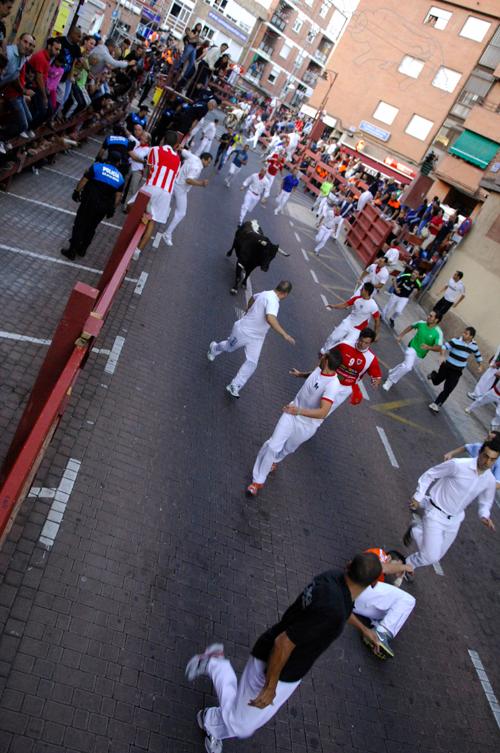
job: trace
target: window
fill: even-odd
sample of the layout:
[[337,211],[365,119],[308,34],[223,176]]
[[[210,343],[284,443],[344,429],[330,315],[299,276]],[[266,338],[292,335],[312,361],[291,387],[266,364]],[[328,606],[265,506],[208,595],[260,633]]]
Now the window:
[[424,23],[435,28],[439,30],[445,29],[452,15],[452,13],[437,7],[432,6],[427,15],[424,21]]
[[305,53],[299,50],[299,51],[294,62],[294,67],[299,68],[300,68],[306,58],[306,57]]
[[461,73],[442,66],[438,70],[432,82],[432,85],[447,92],[453,92],[457,85],[462,75]]
[[433,126],[433,122],[418,115],[413,115],[405,131],[408,134],[424,142]]
[[275,67],[273,67],[270,72],[268,76],[268,82],[274,84],[277,80],[278,77],[280,73],[280,69]]
[[499,27],[489,43],[479,61],[479,64],[494,70],[500,63],[500,25]]
[[287,59],[289,55],[292,50],[292,46],[285,42],[282,46],[280,51],[279,54],[281,58]]
[[398,69],[402,74],[406,75],[415,79],[418,78],[424,66],[425,62],[407,55],[403,57]]
[[385,102],[380,101],[375,110],[373,114],[373,117],[387,124],[392,124],[398,113],[399,109]]
[[470,16],[465,23],[460,32],[460,36],[470,39],[477,42],[481,42],[483,40],[491,25],[489,22]]
[[434,141],[435,146],[446,149],[461,133],[461,129],[459,125],[451,120],[446,120],[445,122],[437,134]]
[[328,4],[329,3],[323,2],[321,6],[319,12],[319,16],[324,19],[327,15],[330,9],[330,5]]
[[211,41],[213,38],[216,30],[206,25],[203,25],[202,30],[200,36],[205,40]]
[[301,31],[303,24],[303,20],[298,18],[297,18],[294,23],[292,29],[295,33],[299,33]]
[[222,13],[227,5],[228,0],[214,0],[213,5],[213,7],[217,10]]

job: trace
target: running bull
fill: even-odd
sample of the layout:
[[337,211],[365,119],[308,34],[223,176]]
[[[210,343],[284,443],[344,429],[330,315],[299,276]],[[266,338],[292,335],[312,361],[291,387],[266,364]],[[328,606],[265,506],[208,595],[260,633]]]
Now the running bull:
[[231,290],[231,294],[236,294],[240,284],[245,287],[248,278],[253,270],[259,266],[264,271],[268,271],[271,262],[278,252],[288,257],[290,254],[281,249],[277,244],[273,244],[264,234],[259,224],[255,219],[242,224],[236,231],[231,248],[227,253],[228,258],[235,250],[237,259],[234,285]]

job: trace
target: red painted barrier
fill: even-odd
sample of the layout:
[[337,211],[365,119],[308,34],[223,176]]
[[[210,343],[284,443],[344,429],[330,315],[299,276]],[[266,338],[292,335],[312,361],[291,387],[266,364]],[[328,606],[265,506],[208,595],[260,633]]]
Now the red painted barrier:
[[63,414],[72,391],[72,387],[85,363],[95,339],[100,332],[128,269],[135,250],[145,230],[142,218],[148,202],[148,195],[141,191],[133,205],[115,244],[96,288],[80,283],[75,284],[37,377],[27,404],[19,423],[0,472],[0,547],[11,528],[19,507],[29,490],[42,459]]

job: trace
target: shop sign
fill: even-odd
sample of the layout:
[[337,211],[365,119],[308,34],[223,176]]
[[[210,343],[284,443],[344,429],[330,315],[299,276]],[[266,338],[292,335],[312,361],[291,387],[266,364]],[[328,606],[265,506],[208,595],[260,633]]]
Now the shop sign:
[[371,135],[380,140],[385,142],[390,139],[391,133],[367,121],[362,120],[359,125],[359,130]]

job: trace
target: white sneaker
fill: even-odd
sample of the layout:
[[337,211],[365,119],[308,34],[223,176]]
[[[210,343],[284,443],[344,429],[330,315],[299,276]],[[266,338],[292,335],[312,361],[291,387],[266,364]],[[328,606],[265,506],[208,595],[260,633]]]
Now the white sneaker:
[[235,398],[239,398],[240,396],[238,389],[231,383],[230,384],[226,386],[226,390],[231,396]]
[[30,137],[29,133],[25,131],[24,131],[19,134],[19,137],[25,139],[29,139]]
[[170,236],[164,235],[163,234],[163,239],[166,245],[169,246],[173,246],[172,238]]
[[6,154],[7,151],[4,142],[0,141],[0,154]]
[[466,407],[464,410],[465,413],[469,415],[471,412],[471,411],[470,407]]
[[205,738],[205,747],[206,753],[222,753],[223,746],[222,741],[216,738],[212,735],[207,734]]
[[387,379],[382,386],[382,389],[388,392],[394,384],[390,379]]
[[275,217],[276,216],[279,214],[279,210],[275,210],[274,213]]
[[476,397],[473,392],[467,392],[467,397],[472,400],[475,400],[476,398]]
[[210,343],[209,349],[207,353],[207,357],[209,361],[213,362],[215,360],[216,356],[214,349],[216,344],[215,340]]
[[191,681],[204,674],[207,674],[207,670],[208,662],[213,658],[224,658],[224,648],[223,644],[215,643],[206,647],[203,653],[195,655],[190,659],[186,666],[185,673],[187,679]]
[[440,407],[437,403],[433,402],[431,402],[428,406],[430,410],[434,412],[434,413],[438,413],[440,411]]

